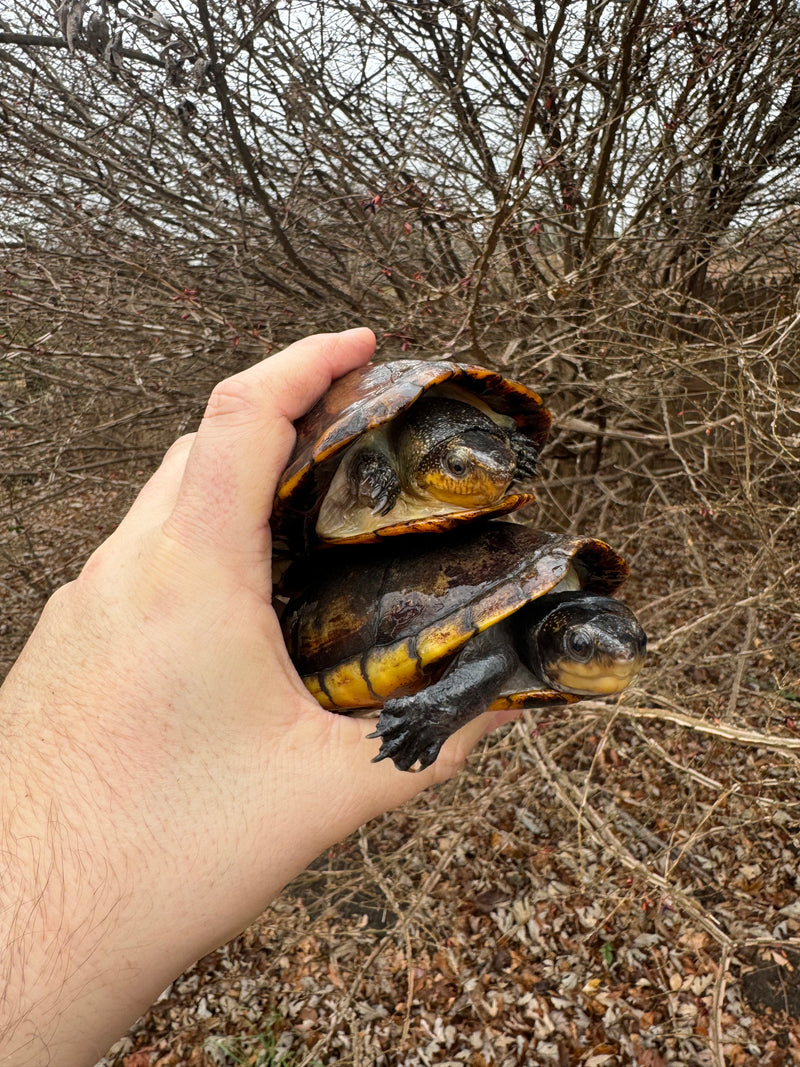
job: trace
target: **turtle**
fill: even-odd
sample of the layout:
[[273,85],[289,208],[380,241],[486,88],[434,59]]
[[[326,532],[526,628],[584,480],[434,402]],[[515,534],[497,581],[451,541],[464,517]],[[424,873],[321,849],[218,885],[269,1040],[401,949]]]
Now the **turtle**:
[[278,485],[270,521],[277,554],[300,555],[320,546],[371,542],[395,535],[444,531],[483,515],[503,515],[531,503],[535,496],[528,483],[550,427],[550,416],[540,396],[524,385],[479,366],[442,361],[400,360],[358,368],[335,381],[318,403],[295,424],[297,436],[293,453]]
[[439,535],[337,550],[335,570],[323,552],[304,567],[307,588],[289,601],[281,619],[287,649],[305,686],[323,707],[333,711],[380,708],[376,732],[382,743],[376,760],[391,758],[401,771],[432,764],[447,736],[485,710],[570,704],[583,696],[615,693],[625,688],[643,664],[647,637],[630,609],[614,598],[628,574],[628,563],[606,543],[593,537],[572,537],[497,520]]

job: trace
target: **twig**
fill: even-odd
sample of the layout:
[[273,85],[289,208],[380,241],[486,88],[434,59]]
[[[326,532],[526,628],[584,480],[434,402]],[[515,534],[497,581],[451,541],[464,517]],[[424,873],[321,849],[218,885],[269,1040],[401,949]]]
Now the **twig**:
[[710,1014],[711,1030],[711,1051],[714,1058],[714,1067],[727,1067],[722,1042],[723,1037],[722,1016],[724,997],[727,984],[727,968],[730,950],[729,945],[722,945],[721,950],[717,976],[714,983]]
[[740,654],[736,658],[734,672],[727,710],[727,717],[731,719],[735,714],[747,659],[747,652],[751,650],[756,630],[756,613],[753,605],[747,608],[747,622],[745,635]]
[[[791,738],[779,737],[717,721],[706,720],[686,713],[665,709],[620,704],[613,707],[614,713],[640,719],[651,719],[674,723],[703,733],[713,735],[739,744],[755,746],[778,752],[782,750],[800,750],[800,738]],[[572,706],[569,710],[592,712],[609,712],[610,706],[597,701],[583,701]]]

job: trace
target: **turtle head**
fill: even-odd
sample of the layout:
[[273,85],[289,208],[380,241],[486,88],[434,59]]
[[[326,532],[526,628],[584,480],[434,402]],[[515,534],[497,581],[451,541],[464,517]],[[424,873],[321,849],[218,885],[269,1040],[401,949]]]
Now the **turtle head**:
[[435,445],[420,455],[413,477],[416,491],[449,504],[456,504],[466,508],[493,504],[502,498],[514,477],[516,464],[514,452],[506,440],[496,433],[481,429],[469,429]]
[[585,696],[597,696],[623,691],[643,666],[646,648],[646,636],[636,617],[625,605],[614,599],[581,591],[551,594],[538,599],[524,609],[526,617],[521,637],[525,659],[535,674],[554,689]]
[[471,404],[446,397],[434,395],[424,397],[412,406],[395,428],[395,441],[402,479],[414,494],[464,508],[493,505],[504,496],[517,471],[517,456],[507,433],[486,414]]

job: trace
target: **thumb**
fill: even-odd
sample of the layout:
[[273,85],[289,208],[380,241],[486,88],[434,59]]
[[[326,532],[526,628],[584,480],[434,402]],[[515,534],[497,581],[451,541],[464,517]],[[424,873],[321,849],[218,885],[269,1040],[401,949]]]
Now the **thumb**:
[[321,334],[306,338],[260,363],[220,383],[213,392],[189,453],[175,508],[167,523],[171,535],[188,547],[211,547],[223,553],[232,548],[238,551],[263,550],[276,483],[287,462],[295,437],[292,423],[322,395],[335,378],[366,362],[373,353],[375,340],[371,330],[360,328],[339,333]]

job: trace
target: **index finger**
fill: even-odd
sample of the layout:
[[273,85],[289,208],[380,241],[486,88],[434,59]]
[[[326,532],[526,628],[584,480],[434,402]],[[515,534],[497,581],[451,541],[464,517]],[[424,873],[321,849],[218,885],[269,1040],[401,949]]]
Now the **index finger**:
[[295,436],[292,422],[311,407],[337,377],[368,361],[374,350],[375,339],[370,329],[360,328],[337,333],[315,335],[297,342],[260,363],[221,382],[213,391],[188,457],[175,508],[167,523],[173,536],[185,543],[239,551],[262,550],[277,482],[289,458]]

